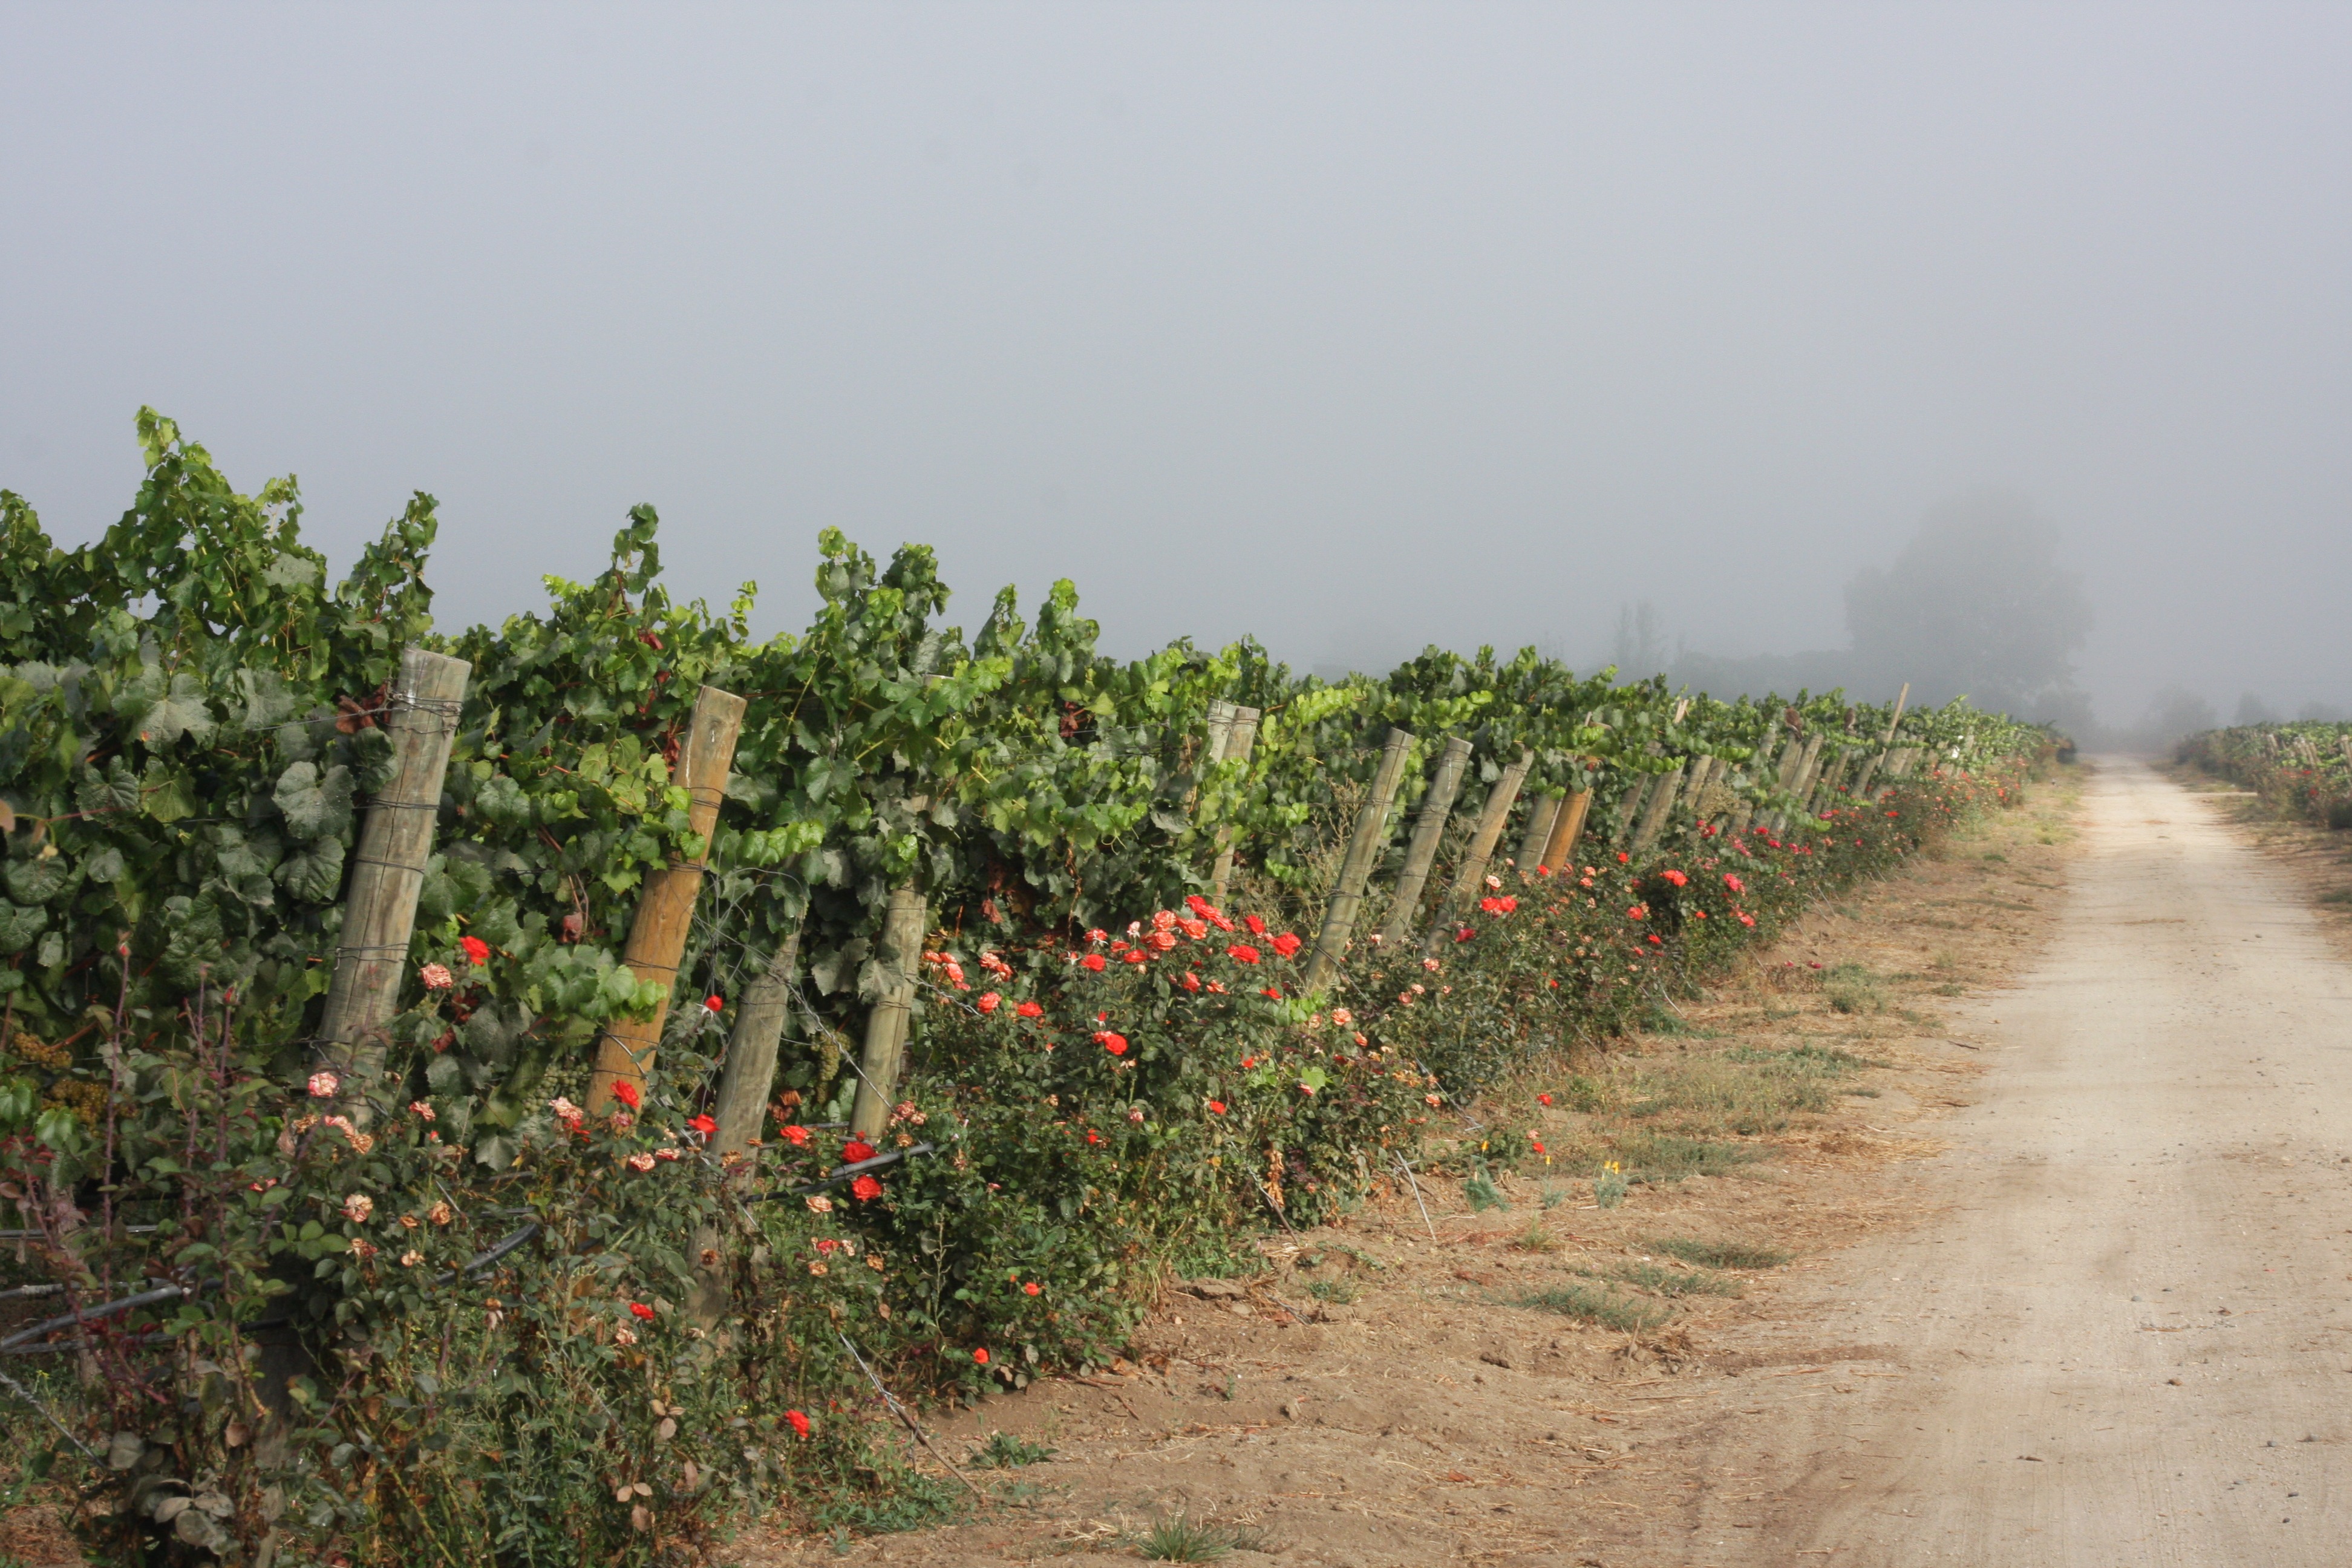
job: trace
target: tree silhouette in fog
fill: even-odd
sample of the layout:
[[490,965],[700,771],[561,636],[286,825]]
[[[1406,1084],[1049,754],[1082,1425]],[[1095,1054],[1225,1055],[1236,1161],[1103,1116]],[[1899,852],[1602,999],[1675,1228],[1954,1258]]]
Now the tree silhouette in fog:
[[1888,568],[1864,568],[1849,582],[1845,595],[1853,676],[1864,687],[1908,679],[1917,700],[1937,703],[1965,694],[1980,707],[2066,721],[2084,713],[2088,706],[2074,681],[2074,658],[2091,630],[2092,614],[2080,574],[2059,566],[2055,529],[2018,495],[1982,489],[1930,509],[1915,538]]

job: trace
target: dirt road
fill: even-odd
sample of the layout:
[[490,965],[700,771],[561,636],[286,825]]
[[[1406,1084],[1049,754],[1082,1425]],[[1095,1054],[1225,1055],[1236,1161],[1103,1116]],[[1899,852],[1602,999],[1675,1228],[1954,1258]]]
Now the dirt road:
[[[1402,1198],[1366,1210],[1343,1231],[1267,1240],[1248,1302],[1174,1294],[1114,1377],[1051,1381],[941,1425],[957,1450],[998,1428],[1050,1444],[1056,1458],[992,1480],[1007,1504],[951,1528],[859,1542],[868,1561],[929,1567],[1134,1563],[1139,1529],[1179,1513],[1250,1527],[1229,1563],[1374,1568],[1466,1562],[1516,1568],[1724,1568],[1825,1563],[2079,1568],[2352,1563],[2352,963],[2329,943],[2305,885],[2224,819],[2229,807],[2123,760],[2095,770],[2077,804],[2052,790],[1901,876],[1806,920],[1764,963],[1688,1011],[1681,1037],[1652,1037],[1600,1069],[1638,1102],[1811,1050],[1879,1064],[1840,1081],[1842,1098],[1752,1142],[1767,1161],[1639,1190],[1622,1210],[1549,1206],[1538,1176],[1508,1185],[1515,1206],[1502,1222],[1431,1187],[1431,1226]],[[1746,1237],[1795,1253],[1787,1267],[1738,1270],[1738,1292],[1678,1296],[1670,1329],[1639,1337],[1535,1309],[1541,1290],[1640,1278],[1675,1237]],[[1545,1112],[1558,1145],[1649,1125],[1639,1102],[1612,1121]],[[824,1542],[767,1537],[740,1543],[746,1566],[833,1560]],[[1871,976],[1879,1002],[1788,988],[1815,971]],[[1321,1304],[1340,1253],[1353,1305]]]
[[2084,854],[2042,958],[1969,1020],[1991,1058],[1979,1103],[1942,1124],[1954,1151],[1914,1178],[1946,1189],[1948,1219],[1843,1257],[1814,1293],[1783,1296],[1778,1312],[1819,1339],[1893,1342],[1913,1375],[1859,1385],[1853,1394],[1787,1411],[1769,1434],[1731,1423],[1709,1453],[1711,1468],[1749,1472],[1769,1505],[1717,1503],[1697,1510],[1692,1554],[1743,1563],[2339,1565],[2352,1560],[2352,967],[2328,947],[2297,889],[2217,819],[2213,807],[2132,763],[2108,762],[2085,791]]

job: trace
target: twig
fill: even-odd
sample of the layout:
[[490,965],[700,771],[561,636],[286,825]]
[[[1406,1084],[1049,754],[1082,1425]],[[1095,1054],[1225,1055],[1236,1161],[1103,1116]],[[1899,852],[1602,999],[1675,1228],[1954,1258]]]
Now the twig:
[[937,1449],[906,1409],[880,1383],[878,1378],[852,1342],[837,1331],[836,1335],[886,1403],[887,1406],[907,1427],[923,1447],[979,1500],[984,1504],[989,1500],[986,1495]]
[[1259,1183],[1253,1175],[1252,1179],[1286,1230],[1294,1236],[1299,1235],[1287,1219],[1282,1205],[1275,1197],[1270,1188],[1264,1184]]
[[1436,1242],[1438,1238],[1409,1163],[1399,1153],[1396,1157],[1399,1168],[1406,1176],[1433,1242]]
[[62,1424],[46,1405],[33,1395],[6,1373],[0,1373],[0,1386],[4,1386],[37,1410],[69,1442],[86,1458],[94,1461],[99,1456],[76,1435]]

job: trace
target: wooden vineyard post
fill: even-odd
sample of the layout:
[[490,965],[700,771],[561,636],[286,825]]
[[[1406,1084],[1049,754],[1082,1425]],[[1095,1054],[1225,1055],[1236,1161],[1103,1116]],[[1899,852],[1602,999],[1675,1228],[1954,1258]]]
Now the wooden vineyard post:
[[1570,792],[1563,797],[1562,805],[1556,816],[1539,864],[1550,868],[1555,875],[1561,873],[1573,854],[1588,817],[1593,793],[1589,784],[1586,788]]
[[856,1135],[866,1139],[879,1134],[887,1124],[903,1068],[905,1046],[913,1005],[928,914],[925,897],[910,883],[891,890],[879,957],[883,975],[881,994],[869,1012],[850,1130]]
[[[1223,761],[1229,746],[1236,711],[1236,706],[1226,700],[1217,699],[1210,701],[1207,707],[1203,745],[1193,772],[1196,779],[1201,773]],[[1198,785],[1196,781],[1188,802],[1188,808],[1198,800]]]
[[1433,863],[1472,749],[1469,741],[1457,736],[1449,738],[1418,811],[1407,854],[1380,938],[1385,947],[1406,942],[1413,927],[1423,892]]
[[[680,862],[647,875],[622,959],[640,981],[659,983],[673,991],[706,865]],[[744,699],[707,685],[698,690],[673,778],[689,795],[688,828],[708,842],[714,829],[746,706]],[[603,1033],[587,1092],[587,1110],[600,1114],[613,1104],[615,1084],[624,1080],[641,1087],[653,1063],[672,996],[667,992],[646,1020],[619,1020]]]
[[320,1058],[344,1079],[337,1098],[345,1112],[359,1120],[370,1115],[367,1093],[381,1079],[387,1044],[383,1030],[396,1011],[414,931],[415,911],[433,844],[446,772],[471,668],[469,662],[414,647],[404,648],[383,725],[392,743],[392,767],[383,793],[371,801],[358,840],[332,977],[320,1029]]
[[1686,761],[1678,763],[1656,780],[1630,847],[1634,853],[1646,849],[1656,838],[1675,801],[1683,774],[1688,764]]
[[1313,949],[1303,970],[1302,983],[1308,991],[1318,989],[1329,980],[1343,961],[1350,934],[1370,874],[1387,840],[1389,816],[1415,737],[1400,728],[1390,730],[1369,796],[1360,812]]
[[[1254,707],[1235,706],[1220,760],[1246,763],[1251,756],[1262,710]],[[1211,900],[1221,906],[1226,899],[1234,866],[1233,833],[1230,826],[1221,826],[1217,834],[1217,851],[1211,878]]]
[[1705,795],[1722,767],[1721,760],[1712,756],[1702,756],[1693,761],[1690,775],[1683,791],[1683,799],[1688,806],[1694,824],[1704,823]]
[[1531,799],[1526,828],[1514,863],[1521,875],[1532,877],[1545,847],[1549,844],[1553,824],[1561,808],[1562,796],[1538,795]]
[[[1612,823],[1611,842],[1621,847],[1625,844],[1634,826],[1640,819],[1644,805],[1656,783],[1655,775],[1637,773],[1620,797]],[[1650,749],[1654,754],[1657,748],[1654,746]]]
[[1482,811],[1468,850],[1424,942],[1424,955],[1434,956],[1444,946],[1449,921],[1468,907],[1479,889],[1533,760],[1532,752],[1523,751],[1519,758],[1507,767],[1491,792]]
[[795,929],[782,940],[766,968],[748,987],[739,1002],[736,1022],[729,1039],[714,1107],[717,1129],[709,1147],[723,1164],[758,1139],[790,1005],[802,932]]
[[[1801,797],[1809,788],[1816,760],[1824,738],[1818,733],[1806,740],[1801,747],[1793,748],[1790,757],[1783,761],[1789,773],[1783,791],[1788,795]],[[1785,807],[1775,811],[1773,819],[1776,831],[1785,831],[1789,822],[1790,811]]]
[[1877,753],[1865,767],[1858,781],[1853,793],[1857,799],[1866,795],[1875,776],[1887,766],[1892,755],[1892,743],[1907,701],[1908,685],[1906,681],[1901,689]]

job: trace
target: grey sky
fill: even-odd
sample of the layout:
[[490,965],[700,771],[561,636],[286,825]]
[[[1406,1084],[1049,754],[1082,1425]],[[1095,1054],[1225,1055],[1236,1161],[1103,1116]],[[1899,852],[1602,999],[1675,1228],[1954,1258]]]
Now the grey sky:
[[144,401],[174,416],[247,486],[290,468],[304,480],[310,536],[340,563],[418,487],[444,502],[436,580],[451,623],[536,605],[539,573],[589,574],[630,502],[661,507],[673,589],[720,599],[757,577],[769,627],[805,619],[815,531],[835,523],[880,553],[905,538],[935,542],[969,625],[998,585],[1073,576],[1113,652],[1253,631],[1295,661],[1378,663],[1421,644],[1541,643],[1582,660],[1606,647],[1621,601],[1650,598],[1695,646],[1731,655],[1842,644],[1842,585],[1860,563],[1891,561],[1927,505],[1980,483],[2018,489],[2061,525],[2099,613],[2084,674],[2106,715],[2125,719],[2158,686],[2352,703],[2352,6],[1969,5],[489,7],[0,5],[0,476],[71,542],[111,521],[136,482],[131,415]]

